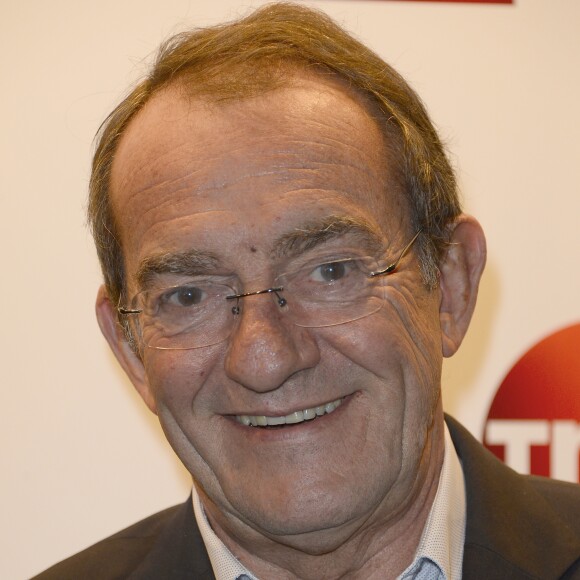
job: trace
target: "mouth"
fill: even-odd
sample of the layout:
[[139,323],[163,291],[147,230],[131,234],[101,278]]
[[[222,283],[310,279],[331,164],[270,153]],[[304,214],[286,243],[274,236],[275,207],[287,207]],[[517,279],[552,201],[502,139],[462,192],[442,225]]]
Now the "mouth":
[[235,418],[237,422],[245,426],[258,427],[277,427],[287,425],[295,425],[316,419],[333,412],[343,403],[343,398],[338,399],[315,407],[293,412],[284,416],[246,415],[236,415]]

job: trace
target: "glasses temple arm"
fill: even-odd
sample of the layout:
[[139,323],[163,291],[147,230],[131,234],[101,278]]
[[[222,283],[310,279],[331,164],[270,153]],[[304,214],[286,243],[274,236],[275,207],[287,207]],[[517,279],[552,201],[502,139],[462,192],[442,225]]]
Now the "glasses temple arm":
[[387,274],[394,272],[397,268],[400,262],[414,243],[422,231],[420,228],[417,232],[404,248],[402,250],[395,262],[386,267],[385,269],[370,273],[368,277],[374,277]]

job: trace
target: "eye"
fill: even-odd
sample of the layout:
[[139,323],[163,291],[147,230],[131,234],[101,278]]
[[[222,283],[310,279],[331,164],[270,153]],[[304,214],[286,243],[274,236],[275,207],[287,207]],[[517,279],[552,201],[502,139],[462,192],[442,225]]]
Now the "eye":
[[342,261],[338,262],[331,262],[319,265],[313,270],[312,277],[317,281],[325,282],[329,283],[338,281],[346,276],[348,272],[348,263]]
[[181,286],[173,289],[165,293],[161,298],[161,303],[174,306],[178,306],[187,308],[201,303],[204,299],[205,293],[201,288],[193,286]]
[[325,264],[321,264],[312,270],[310,277],[316,282],[324,282],[329,284],[335,282],[337,282],[345,278],[351,274],[354,266],[352,260],[341,260],[334,262],[326,262]]

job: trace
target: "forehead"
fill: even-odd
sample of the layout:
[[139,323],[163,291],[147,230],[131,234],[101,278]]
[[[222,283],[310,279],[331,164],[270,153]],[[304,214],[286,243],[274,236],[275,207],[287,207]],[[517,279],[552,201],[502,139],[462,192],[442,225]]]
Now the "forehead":
[[314,217],[324,217],[324,213],[367,214],[378,223],[387,213],[401,219],[400,196],[394,195],[384,135],[370,108],[362,105],[360,98],[333,79],[302,76],[283,88],[278,88],[260,96],[217,104],[187,96],[177,87],[166,89],[151,99],[132,121],[121,140],[113,165],[111,181],[112,202],[126,259],[145,256],[148,252],[174,249],[190,236],[192,244],[211,237],[212,228],[223,228],[226,239],[235,228],[255,231],[256,237],[269,226],[294,227]]

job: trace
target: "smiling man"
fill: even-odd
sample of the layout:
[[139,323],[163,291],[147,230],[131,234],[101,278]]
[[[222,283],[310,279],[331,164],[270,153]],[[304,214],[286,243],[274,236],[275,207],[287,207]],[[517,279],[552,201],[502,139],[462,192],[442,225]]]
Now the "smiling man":
[[477,220],[460,212],[454,177],[438,138],[417,96],[389,66],[319,13],[291,5],[271,5],[233,24],[182,34],[163,47],[150,74],[110,116],[100,136],[91,183],[90,216],[106,281],[97,298],[97,317],[111,348],[148,407],[158,416],[168,440],[193,477],[193,494],[185,504],[149,518],[47,571],[42,578],[215,578],[221,579],[422,578],[553,578],[580,573],[579,493],[575,486],[519,477],[491,457],[457,423],[444,421],[440,389],[442,358],[455,354],[468,328],[485,259],[485,240]]

